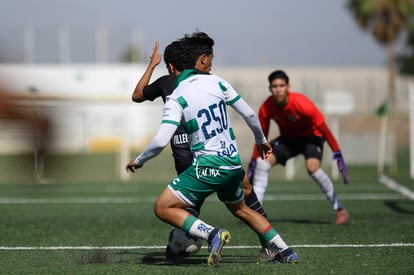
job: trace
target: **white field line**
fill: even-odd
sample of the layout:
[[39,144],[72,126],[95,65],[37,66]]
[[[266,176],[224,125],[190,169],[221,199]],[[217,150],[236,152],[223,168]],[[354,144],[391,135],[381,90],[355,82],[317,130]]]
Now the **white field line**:
[[382,173],[379,177],[379,181],[389,188],[398,192],[404,196],[409,198],[412,200],[414,200],[414,192],[408,188],[399,184],[390,178],[389,178],[383,174]]
[[[72,198],[0,198],[0,204],[99,204],[103,203],[106,204],[110,203],[121,204],[154,202],[156,198],[154,197],[141,198],[133,197],[74,197]],[[404,196],[397,194],[377,194],[374,193],[370,194],[341,194],[341,200],[364,200],[405,199]],[[312,201],[327,200],[323,195],[309,195],[303,194],[301,195],[266,195],[264,198],[265,201],[287,201],[308,200]],[[213,198],[209,201],[218,201],[217,199]]]
[[[161,246],[20,246],[12,247],[0,246],[0,250],[122,250],[145,249],[164,249],[165,245]],[[291,245],[291,247],[300,248],[367,248],[390,247],[414,247],[414,243],[384,243],[382,244],[305,244]],[[225,249],[256,249],[260,248],[260,246],[225,246]],[[205,245],[201,248],[207,248]]]

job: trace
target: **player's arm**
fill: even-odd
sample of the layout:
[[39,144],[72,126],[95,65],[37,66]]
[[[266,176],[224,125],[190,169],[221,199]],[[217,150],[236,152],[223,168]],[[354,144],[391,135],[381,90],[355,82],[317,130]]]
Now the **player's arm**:
[[145,162],[155,157],[162,152],[162,151],[169,142],[169,141],[173,135],[177,128],[177,125],[166,123],[162,123],[157,133],[141,154],[140,154],[135,158],[129,161],[125,168],[128,173],[130,171],[135,173],[135,169],[141,168]]
[[305,117],[311,121],[312,127],[315,127],[322,135],[326,140],[332,151],[335,152],[340,150],[339,146],[335,138],[326,123],[324,116],[317,106],[309,99],[306,96],[302,95],[299,102],[299,112],[301,117]]
[[173,100],[168,100],[164,106],[163,113],[163,119],[161,124],[156,134],[151,141],[144,150],[144,151],[135,158],[129,161],[125,168],[127,172],[135,172],[135,169],[141,168],[145,162],[157,156],[164,149],[171,139],[180,123],[179,122],[182,114],[181,112],[181,108],[177,102]]
[[156,67],[161,61],[162,55],[158,53],[159,45],[158,41],[156,41],[154,46],[152,55],[150,57],[150,62],[147,67],[146,70],[137,84],[132,95],[132,100],[135,102],[142,102],[146,100],[145,96],[144,95],[144,88],[148,85],[151,78],[153,72]]
[[333,152],[340,151],[340,148],[338,144],[336,139],[329,128],[325,122],[324,120],[320,125],[317,126],[318,129],[322,134],[326,140],[332,151]]
[[[269,118],[265,103],[259,108],[258,117],[261,128],[267,140],[269,131],[270,124],[270,120]],[[251,160],[256,160],[259,156],[257,149],[254,147],[252,154]]]
[[252,131],[254,135],[255,139],[256,146],[259,156],[263,159],[267,158],[271,151],[272,150],[263,132],[258,118],[256,114],[252,108],[247,104],[243,98],[240,97],[230,105],[242,116],[246,123]]
[[[261,128],[266,138],[268,138],[268,134],[269,130],[270,122],[269,116],[267,114],[266,106],[264,102],[259,109],[258,116],[259,121],[261,126]],[[247,176],[251,183],[252,181],[253,183],[254,174],[257,163],[257,159],[260,155],[260,152],[256,144],[253,148],[251,158],[249,162],[249,163],[247,171]]]
[[344,184],[348,184],[349,180],[348,176],[347,167],[341,151],[339,146],[336,140],[328,126],[327,126],[325,122],[322,122],[321,124],[317,126],[318,130],[322,133],[331,149],[333,153],[333,159],[337,161],[338,170],[342,173]]
[[333,153],[333,159],[337,161],[338,170],[342,173],[344,183],[348,184],[349,180],[348,176],[347,167],[341,151],[336,139],[329,128],[325,122],[324,116],[316,106],[315,104],[305,97],[304,96],[301,103],[303,108],[303,112],[312,119],[312,123],[321,133],[326,140],[331,149]]

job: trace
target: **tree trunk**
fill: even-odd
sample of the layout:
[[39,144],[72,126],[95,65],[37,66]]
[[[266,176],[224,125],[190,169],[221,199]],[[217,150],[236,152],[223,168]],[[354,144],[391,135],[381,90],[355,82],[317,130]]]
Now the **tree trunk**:
[[395,84],[396,68],[396,61],[394,48],[396,44],[392,41],[392,42],[388,43],[387,47],[388,63],[388,92],[387,96],[389,101],[389,110],[388,110],[390,114],[394,113],[397,109],[396,108],[396,99],[395,90],[396,82]]
[[[394,125],[395,117],[397,111],[396,92],[396,68],[395,45],[395,41],[392,41],[387,44],[388,66],[388,95],[387,93],[388,101],[388,110],[382,120],[381,126],[382,130],[381,136],[382,140],[381,149],[384,155],[383,163],[378,167],[380,168],[379,172],[383,172],[385,161],[386,147],[394,147],[394,144],[391,144],[390,142],[388,133],[393,134],[395,129]],[[392,156],[391,168],[394,164],[395,158],[396,157]]]

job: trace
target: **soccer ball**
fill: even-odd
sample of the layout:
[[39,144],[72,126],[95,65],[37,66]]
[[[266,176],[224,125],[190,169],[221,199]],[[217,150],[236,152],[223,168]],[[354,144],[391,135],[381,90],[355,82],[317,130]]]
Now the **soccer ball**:
[[177,228],[173,228],[170,232],[169,237],[169,243],[168,245],[172,253],[173,253],[178,257],[186,257],[191,256],[197,253],[201,249],[202,243],[202,239],[191,236],[182,230]]

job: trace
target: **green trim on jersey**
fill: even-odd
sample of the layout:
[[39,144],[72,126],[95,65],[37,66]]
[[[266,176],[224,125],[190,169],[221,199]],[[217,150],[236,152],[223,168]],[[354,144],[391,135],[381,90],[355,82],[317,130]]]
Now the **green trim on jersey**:
[[218,84],[220,88],[223,92],[227,91],[227,86],[226,88],[222,82],[219,82]]
[[201,143],[195,144],[190,148],[192,152],[193,151],[203,150],[205,149],[204,144],[204,142],[199,142]]
[[241,97],[242,96],[238,95],[232,100],[227,102],[227,105],[232,105],[233,104],[241,98]]
[[199,129],[196,119],[190,119],[189,121],[185,122],[185,127],[187,134],[191,134],[199,130]]
[[172,120],[162,120],[161,124],[162,123],[171,124],[178,126],[180,125],[180,123]]
[[185,97],[181,96],[177,98],[177,101],[184,110],[186,107],[188,107],[188,103],[187,102],[184,98]]
[[231,129],[230,127],[229,132],[230,136],[232,140],[235,140],[235,135],[232,127]]
[[213,155],[205,155],[201,156],[196,159],[196,166],[207,167],[217,167],[221,168],[225,167],[230,169],[240,168],[241,166],[241,162],[239,154],[236,155],[231,157],[220,157]]
[[175,87],[177,87],[181,81],[182,81],[194,75],[198,74],[198,71],[194,69],[189,69],[181,72],[177,77],[175,81]]

